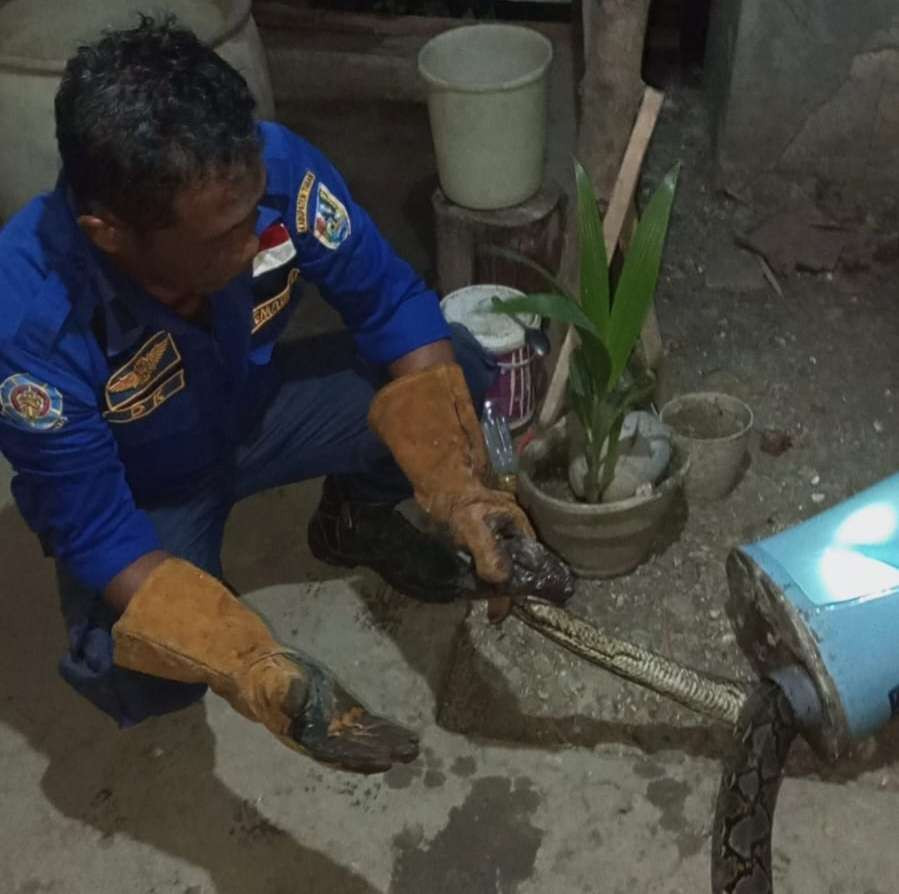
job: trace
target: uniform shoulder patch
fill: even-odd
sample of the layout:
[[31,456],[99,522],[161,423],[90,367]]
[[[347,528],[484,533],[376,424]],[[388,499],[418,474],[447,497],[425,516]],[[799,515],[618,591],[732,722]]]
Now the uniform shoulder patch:
[[314,236],[323,245],[330,250],[335,250],[351,235],[351,222],[345,206],[323,183],[319,183],[316,199],[316,207],[314,225]]
[[63,427],[67,420],[63,414],[63,397],[58,389],[45,383],[41,383],[27,373],[16,373],[6,378],[0,385],[0,418],[18,428],[33,431],[49,431]]
[[307,170],[297,195],[295,213],[295,224],[298,235],[308,232],[308,209],[309,199],[315,180],[315,174],[311,171]]

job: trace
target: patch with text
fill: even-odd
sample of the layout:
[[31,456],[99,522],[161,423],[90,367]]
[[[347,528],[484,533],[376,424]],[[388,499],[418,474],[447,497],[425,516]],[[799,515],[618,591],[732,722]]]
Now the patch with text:
[[173,396],[185,388],[186,382],[184,370],[180,369],[162,383],[147,396],[134,401],[121,409],[106,411],[103,418],[112,423],[127,423],[136,421],[145,417],[157,409]]
[[307,171],[304,177],[297,195],[295,214],[295,223],[298,234],[303,234],[308,232],[308,207],[309,199],[315,180],[315,174],[311,171]]
[[300,274],[299,269],[295,268],[290,271],[286,287],[280,293],[253,308],[252,327],[251,332],[254,334],[268,323],[289,304],[293,287]]

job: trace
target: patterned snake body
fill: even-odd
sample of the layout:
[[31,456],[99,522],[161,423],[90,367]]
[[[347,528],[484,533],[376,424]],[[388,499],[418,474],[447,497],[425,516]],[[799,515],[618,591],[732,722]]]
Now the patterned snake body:
[[772,894],[771,842],[774,811],[787,755],[798,730],[790,705],[779,686],[769,681],[761,681],[750,690],[736,682],[713,678],[636,645],[611,637],[559,606],[531,598],[514,603],[513,612],[518,619],[575,654],[619,676],[646,687],[685,706],[736,727],[735,748],[726,761],[718,795],[712,835],[712,894]]
[[729,724],[736,723],[748,694],[745,687],[734,681],[715,679],[637,645],[607,635],[589,623],[575,616],[560,606],[531,598],[515,603],[513,613],[523,622],[577,655],[619,676],[648,688],[691,709]]
[[797,733],[793,712],[780,687],[770,681],[761,681],[748,699],[738,722],[735,748],[726,760],[718,795],[712,834],[712,867],[711,874],[713,894],[773,894],[771,842],[775,807],[789,750]]

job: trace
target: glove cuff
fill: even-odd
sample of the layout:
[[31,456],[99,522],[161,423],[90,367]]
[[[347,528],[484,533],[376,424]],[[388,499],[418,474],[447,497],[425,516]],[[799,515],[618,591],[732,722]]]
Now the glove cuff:
[[124,613],[112,628],[115,663],[120,666],[163,678],[189,683],[204,683],[245,716],[263,723],[274,732],[286,731],[291,719],[285,712],[283,697],[298,678],[303,679],[301,668],[289,659],[260,617],[244,605],[219,581],[188,562],[169,557],[152,571],[131,599]]
[[417,500],[423,509],[439,521],[448,522],[456,505],[476,499],[485,488],[483,482],[488,469],[488,461],[482,433],[461,368],[455,363],[438,365],[394,380],[379,391],[372,402],[369,414],[369,425],[387,446],[413,486]]

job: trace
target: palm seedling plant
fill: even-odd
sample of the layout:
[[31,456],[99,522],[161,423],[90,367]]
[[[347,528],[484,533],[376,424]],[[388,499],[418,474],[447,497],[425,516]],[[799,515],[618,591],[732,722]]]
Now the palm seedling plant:
[[575,161],[579,268],[578,296],[573,295],[547,270],[518,254],[512,257],[540,272],[552,290],[510,299],[493,298],[494,310],[509,314],[534,313],[575,327],[579,341],[571,355],[568,383],[569,405],[577,421],[586,464],[584,496],[587,503],[598,503],[614,476],[619,454],[619,438],[625,414],[648,399],[654,386],[651,373],[644,370],[632,375],[627,366],[654,298],[680,167],[671,168],[654,192],[637,227],[616,283],[612,285],[599,208],[590,179],[581,165]]

